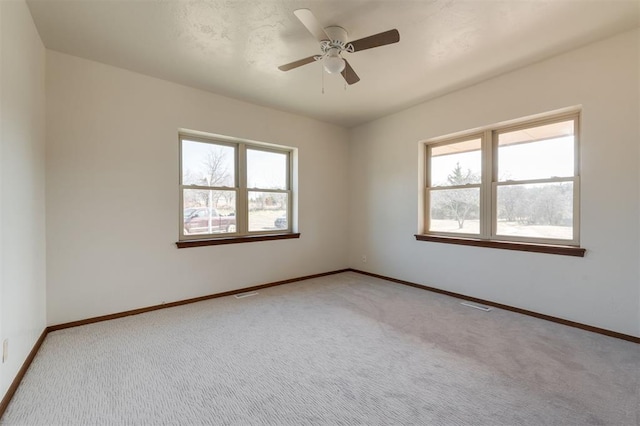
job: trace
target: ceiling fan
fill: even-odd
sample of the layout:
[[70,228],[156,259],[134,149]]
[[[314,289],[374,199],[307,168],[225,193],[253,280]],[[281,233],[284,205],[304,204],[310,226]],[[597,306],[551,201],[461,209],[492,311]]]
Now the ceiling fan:
[[343,52],[352,53],[398,42],[400,38],[398,30],[394,29],[349,42],[347,40],[347,32],[344,28],[337,26],[322,27],[312,12],[308,9],[299,9],[294,11],[295,15],[316,39],[320,42],[321,54],[308,57],[277,67],[282,71],[287,71],[322,59],[324,68],[329,74],[341,73],[346,82],[350,85],[358,82],[360,79],[348,62],[341,56]]

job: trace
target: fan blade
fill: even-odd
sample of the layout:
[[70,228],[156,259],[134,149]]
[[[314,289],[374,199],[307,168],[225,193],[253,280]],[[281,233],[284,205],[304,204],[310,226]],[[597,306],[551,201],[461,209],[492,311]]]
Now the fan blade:
[[393,29],[385,32],[380,33],[370,36],[353,41],[349,43],[353,46],[355,52],[398,42],[400,38],[399,33],[397,29]]
[[353,69],[350,65],[348,61],[347,62],[345,58],[345,68],[341,73],[347,83],[350,85],[357,83],[360,79]]
[[311,11],[312,10],[306,9],[299,9],[294,11],[295,15],[314,37],[319,41],[330,40],[330,38],[325,31]]
[[311,56],[306,58],[298,60],[278,67],[281,71],[288,71],[295,68],[305,65],[309,63],[315,62],[315,57],[317,56]]

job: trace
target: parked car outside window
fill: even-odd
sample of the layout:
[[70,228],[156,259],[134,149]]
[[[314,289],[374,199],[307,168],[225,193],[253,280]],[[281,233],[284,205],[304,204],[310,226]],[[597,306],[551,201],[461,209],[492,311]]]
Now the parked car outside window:
[[236,224],[235,215],[223,216],[215,209],[204,208],[188,208],[184,210],[184,230],[185,234],[199,234],[222,233],[228,233],[235,232],[236,228]]
[[274,226],[279,229],[285,229],[288,227],[287,218],[286,216],[281,216],[277,218],[274,223]]

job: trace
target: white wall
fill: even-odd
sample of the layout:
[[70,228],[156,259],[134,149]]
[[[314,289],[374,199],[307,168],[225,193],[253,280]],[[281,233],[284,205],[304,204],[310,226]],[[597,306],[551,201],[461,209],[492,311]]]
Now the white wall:
[[[350,267],[448,290],[640,337],[639,304],[640,294],[639,259],[639,147],[640,143],[639,72],[639,31],[635,30],[518,70],[353,129],[349,154],[350,184]],[[581,174],[581,245],[587,249],[586,257],[580,258],[414,241],[413,235],[419,231],[419,200],[423,167],[419,141],[439,136],[575,105],[582,105]],[[363,254],[368,256],[367,264],[360,261]]]
[[[47,316],[49,325],[215,293],[295,277],[341,269],[347,266],[347,138],[347,130],[306,118],[238,101],[56,52],[47,51]],[[178,236],[178,128],[183,128],[296,147],[299,155],[299,239],[183,249],[175,247]]]
[[45,151],[45,50],[33,23],[29,10],[23,1],[8,0],[0,2],[0,178],[0,340],[9,339],[8,359],[0,368],[0,396],[5,393],[38,338],[46,327],[45,312],[45,169],[44,155]]

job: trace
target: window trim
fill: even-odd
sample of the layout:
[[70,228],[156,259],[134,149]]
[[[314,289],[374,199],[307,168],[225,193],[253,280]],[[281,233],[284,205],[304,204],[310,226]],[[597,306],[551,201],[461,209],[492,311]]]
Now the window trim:
[[[423,196],[424,196],[422,221],[423,233],[415,235],[417,240],[440,242],[517,250],[549,252],[557,251],[557,247],[578,249],[576,253],[571,255],[584,256],[584,249],[580,249],[580,170],[579,166],[580,128],[580,109],[572,108],[561,112],[551,113],[528,119],[522,119],[505,124],[497,124],[465,133],[460,133],[452,137],[440,137],[422,142],[425,146],[425,159]],[[497,189],[501,186],[547,182],[573,182],[573,236],[572,240],[502,235],[497,233],[498,218],[497,213]],[[539,179],[498,181],[498,134],[556,123],[573,119],[574,153],[573,176]],[[472,140],[481,139],[481,185],[474,184],[446,187],[430,187],[431,154],[432,148]],[[479,187],[479,234],[453,232],[429,231],[431,210],[430,205],[431,191],[442,189],[471,188]],[[533,245],[539,248],[529,250]]]
[[[299,238],[299,233],[294,232],[294,220],[293,216],[294,208],[294,148],[216,135],[208,136],[183,131],[179,131],[178,136],[179,163],[178,188],[179,194],[178,237],[177,247],[182,248],[209,245],[215,245],[294,238]],[[236,195],[235,211],[236,223],[236,231],[223,233],[184,235],[184,189],[193,189],[231,191],[235,191]],[[213,187],[197,185],[183,185],[183,144],[184,140],[222,146],[229,146],[234,148],[234,186]],[[249,214],[248,195],[250,191],[264,192],[287,193],[287,229],[249,231]],[[286,189],[278,190],[247,187],[247,149],[283,154],[287,155],[286,168]]]

